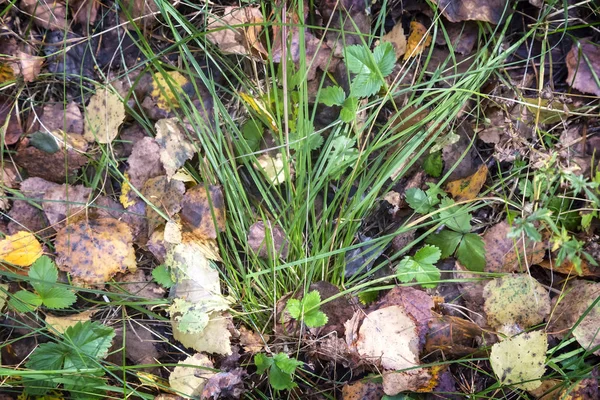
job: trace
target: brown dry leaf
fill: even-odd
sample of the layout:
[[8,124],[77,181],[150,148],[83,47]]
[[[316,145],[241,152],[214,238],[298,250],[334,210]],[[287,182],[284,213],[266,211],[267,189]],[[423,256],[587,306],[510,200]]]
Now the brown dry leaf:
[[[512,272],[521,271],[525,265],[533,265],[540,264],[544,258],[546,253],[546,247],[540,243],[533,242],[527,238],[516,240],[506,237],[512,228],[504,221],[493,226],[486,231],[482,237],[485,246],[486,272],[492,272],[496,273],[503,272],[507,273]],[[523,247],[523,239],[527,244]]]
[[508,0],[434,0],[442,14],[451,22],[458,22],[470,20],[481,21],[486,21],[494,24],[498,24],[502,18],[503,14],[507,15],[511,10],[508,6]]
[[68,28],[67,17],[67,10],[63,0],[21,0],[21,8],[27,13],[33,15],[33,21],[40,27],[52,30],[64,30]]
[[482,164],[474,174],[468,177],[448,183],[445,190],[450,193],[454,200],[459,201],[471,200],[477,197],[487,178],[488,169],[486,164]]
[[57,235],[55,245],[58,257],[56,261],[59,269],[70,273],[75,284],[92,285],[102,285],[113,277],[116,273],[133,272],[137,269],[135,253],[133,248],[131,231],[127,224],[112,218],[102,218],[97,220],[83,221],[68,226],[60,230]]
[[[215,374],[209,370],[213,368],[212,362],[206,355],[197,353],[178,363],[183,365],[175,367],[169,378],[169,383],[171,390],[190,398],[194,397],[199,398],[209,378]],[[192,364],[201,368],[193,368],[188,366]]]
[[163,119],[156,122],[156,142],[160,147],[160,159],[163,165],[169,180],[185,163],[185,162],[193,157],[196,151],[194,146],[188,139],[185,132],[179,126],[177,117],[170,119]]
[[260,334],[249,329],[242,325],[239,329],[240,336],[239,339],[240,343],[245,351],[249,353],[254,354],[262,352],[266,341],[268,341],[268,336],[265,336],[265,339],[262,338]]
[[415,392],[429,392],[435,385],[437,383],[436,376],[432,374],[430,369],[424,368],[418,368],[400,372],[389,371],[383,372],[383,389],[385,393],[390,396],[394,396],[402,392],[408,391]]
[[211,377],[210,377],[203,390],[201,397],[203,399],[238,399],[246,391],[243,379],[247,373],[244,369],[238,368],[228,372],[220,372]]
[[160,147],[153,138],[145,137],[136,142],[133,147],[131,154],[127,160],[128,166],[127,172],[128,182],[124,182],[122,188],[122,195],[125,199],[120,203],[130,205],[139,197],[131,188],[131,185],[139,191],[147,180],[164,174],[164,170],[160,158]]
[[[122,353],[125,352],[125,356],[136,366],[142,366],[152,364],[156,364],[160,355],[157,349],[157,337],[155,337],[151,329],[148,329],[133,322],[126,324],[125,335],[122,327],[115,329],[115,336],[112,343],[107,361],[119,366],[123,366],[123,360]],[[150,367],[146,370],[152,370],[156,367]]]
[[23,51],[18,51],[16,55],[19,69],[24,81],[27,82],[33,82],[37,77],[41,71],[44,61],[44,57],[35,56]]
[[137,269],[135,272],[122,275],[117,275],[114,280],[117,281],[110,286],[109,290],[115,293],[130,294],[136,297],[146,299],[158,299],[163,298],[166,292],[165,289],[153,281],[151,275],[146,275],[142,269]]
[[209,16],[208,19],[206,38],[214,44],[218,46],[221,51],[226,54],[230,54],[251,55],[253,52],[264,55],[268,55],[259,39],[262,28],[263,16],[259,7],[246,7],[238,8],[226,6],[222,17]]
[[150,235],[157,227],[165,224],[167,222],[152,208],[154,207],[160,210],[168,216],[173,216],[181,210],[181,203],[185,190],[185,186],[183,182],[173,180],[169,181],[167,177],[162,175],[147,180],[141,191],[145,199],[151,204],[146,207],[146,216],[148,220],[148,231]]
[[564,260],[561,265],[554,264],[551,260],[544,260],[536,264],[544,268],[552,271],[558,273],[571,276],[592,277],[600,277],[600,266],[596,266],[589,264],[585,258],[582,258],[580,266],[581,270],[581,274],[577,273],[575,266],[570,260]]
[[117,137],[119,128],[126,116],[124,104],[119,95],[115,94],[107,88],[101,88],[92,96],[86,109],[85,128],[84,138],[89,142],[97,141],[97,143],[106,144],[110,143]]
[[132,18],[137,26],[144,30],[155,25],[158,20],[154,14],[159,13],[159,8],[154,0],[130,0],[122,4],[123,10],[120,14],[121,21],[128,21]]
[[574,43],[566,57],[566,61],[568,72],[568,76],[566,82],[574,88],[584,93],[593,94],[600,97],[600,81],[595,80],[594,75],[600,80],[600,47],[589,40],[581,40],[583,41]]
[[415,57],[421,54],[425,48],[427,48],[431,43],[431,36],[428,34],[427,29],[424,25],[416,21],[412,21],[410,25],[410,34],[407,41],[406,50],[404,54],[404,59],[405,61],[412,57]]
[[[444,22],[444,26],[448,35],[453,51],[462,55],[467,55],[471,53],[478,39],[478,25],[474,22],[455,23],[449,22]],[[445,35],[439,33],[436,37],[436,44],[443,45],[447,45]]]
[[27,133],[31,133],[37,131],[51,132],[60,131],[68,133],[82,135],[84,132],[84,122],[82,114],[76,102],[72,101],[66,105],[63,103],[55,103],[45,104],[40,115],[32,113],[35,119],[30,124],[28,122]]
[[22,230],[27,230],[31,232],[35,232],[42,237],[47,237],[55,231],[51,229],[46,229],[49,225],[41,206],[41,201],[46,191],[58,185],[55,183],[49,182],[40,178],[35,177],[24,180],[20,185],[21,193],[27,200],[13,200],[13,205],[9,213],[10,221],[8,225],[8,231],[12,234]]
[[[34,263],[42,254],[42,246],[31,232],[22,231],[12,235],[7,236],[2,240],[0,242],[0,261],[22,267],[27,267]],[[2,265],[2,270],[10,267]]]
[[73,223],[81,219],[87,217],[83,211],[87,208],[88,200],[93,190],[82,185],[66,185],[55,186],[49,189],[44,196],[43,201],[43,208],[47,218],[53,228],[58,230],[69,224]]
[[225,230],[225,224],[226,212],[224,198],[220,187],[209,185],[206,188],[203,184],[199,184],[187,190],[181,203],[181,219],[184,225],[189,228],[196,237],[200,239],[216,239],[219,231]]
[[7,96],[0,95],[0,133],[4,138],[4,145],[10,145],[15,144],[21,136],[23,132],[20,121],[15,99]]
[[80,322],[89,321],[93,315],[97,310],[90,309],[77,314],[73,314],[64,316],[57,316],[50,314],[46,314],[45,321],[47,326],[51,326],[50,332],[55,335],[62,336],[66,330],[66,329],[75,325]]
[[[73,20],[77,23],[88,25],[93,25],[96,21],[99,7],[101,3],[97,0],[69,0],[68,4],[73,16]],[[144,3],[153,3],[152,1]]]
[[286,237],[285,233],[279,225],[274,225],[268,220],[268,230],[267,230],[264,222],[260,221],[252,225],[249,229],[247,241],[249,247],[259,257],[269,259],[273,256],[281,257],[283,259],[287,259],[289,242]]
[[382,42],[388,42],[392,44],[394,48],[396,55],[397,60],[406,53],[407,47],[407,39],[404,33],[402,22],[398,22],[392,29],[391,31],[384,35],[381,39]]
[[485,300],[484,309],[487,315],[488,324],[493,328],[509,336],[513,336],[529,328],[542,322],[549,315],[551,310],[549,293],[538,281],[526,274],[514,274],[492,280],[485,287],[483,293]]
[[485,334],[481,327],[475,323],[455,316],[435,314],[429,323],[429,330],[427,334],[424,349],[424,353],[430,356],[436,355],[443,359],[452,359],[464,357],[471,355],[477,351],[478,345],[478,340],[485,337]]
[[352,383],[349,383],[343,386],[342,391],[342,400],[380,400],[384,395],[383,389],[381,383],[377,383],[370,381],[361,381],[363,380]]

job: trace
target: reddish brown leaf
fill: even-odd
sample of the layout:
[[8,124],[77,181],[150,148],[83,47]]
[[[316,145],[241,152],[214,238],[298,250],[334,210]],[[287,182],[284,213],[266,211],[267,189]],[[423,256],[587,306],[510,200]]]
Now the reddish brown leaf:
[[68,28],[67,18],[66,20],[67,12],[66,6],[62,0],[21,0],[21,6],[24,11],[33,16],[33,21],[40,27],[52,30],[64,30]]
[[166,214],[167,218],[173,216],[181,210],[183,195],[185,191],[185,186],[183,182],[172,180],[170,182],[166,176],[163,175],[147,180],[141,191],[145,199],[153,205],[146,206],[146,216],[148,220],[148,233],[151,234],[159,226],[165,224],[164,218],[156,211],[152,208],[154,207]]
[[80,167],[86,164],[88,160],[86,156],[77,151],[69,149],[66,152],[62,149],[52,154],[47,153],[34,147],[26,147],[18,150],[15,159],[16,163],[27,171],[30,177],[40,177],[52,182],[63,183],[67,180],[71,181],[75,180],[76,174]]
[[[181,206],[181,220],[187,227],[191,229],[193,234],[200,239],[216,239],[218,231],[225,231],[225,204],[222,192],[220,187],[209,185],[207,190],[202,183],[191,188],[185,193]],[[216,220],[213,220],[213,216],[213,212]]]
[[[600,46],[584,39],[583,41],[574,43],[566,57],[566,61],[568,72],[567,83],[576,89],[584,93],[593,94],[600,97]],[[594,79],[594,73],[598,79]]]
[[482,21],[490,22],[494,24],[498,24],[506,10],[506,15],[511,11],[508,5],[508,0],[433,0],[437,4],[439,9],[446,18],[452,22],[457,22],[469,20]]
[[84,211],[88,202],[92,190],[81,185],[77,185],[73,186],[64,184],[66,185],[56,186],[49,189],[44,196],[43,208],[47,218],[56,231],[69,224],[86,217]]

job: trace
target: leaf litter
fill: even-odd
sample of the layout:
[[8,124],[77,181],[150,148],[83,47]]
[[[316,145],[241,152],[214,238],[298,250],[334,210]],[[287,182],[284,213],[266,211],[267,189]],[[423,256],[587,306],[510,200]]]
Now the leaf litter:
[[[568,39],[552,37],[550,47],[536,36],[531,47],[517,46],[502,79],[489,79],[469,89],[482,95],[461,105],[453,121],[430,121],[440,104],[414,105],[401,87],[419,94],[428,79],[427,91],[448,90],[474,75],[483,39],[495,38],[514,13],[509,1],[435,1],[437,12],[424,4],[371,4],[318,2],[315,7],[272,14],[262,7],[225,4],[188,23],[204,23],[206,46],[194,60],[214,78],[217,96],[242,98],[215,112],[207,82],[188,72],[169,50],[173,40],[155,3],[135,1],[122,9],[102,8],[94,1],[23,2],[7,14],[21,21],[2,20],[7,32],[0,41],[0,76],[7,89],[0,102],[4,158],[2,186],[0,260],[6,276],[0,285],[12,316],[43,315],[50,332],[62,332],[55,342],[32,344],[16,363],[34,369],[86,368],[60,339],[68,337],[87,351],[86,334],[99,346],[85,356],[114,365],[178,364],[174,369],[150,367],[138,374],[142,389],[162,397],[168,380],[172,392],[187,396],[240,398],[246,391],[289,390],[291,396],[308,396],[316,386],[341,399],[391,397],[403,392],[461,393],[467,387],[460,358],[478,357],[483,368],[470,370],[474,391],[497,385],[507,390],[547,391],[566,383],[546,365],[555,350],[554,369],[582,372],[582,364],[597,367],[599,310],[597,280],[598,130],[597,107],[600,67],[596,32],[573,29]],[[304,275],[305,256],[318,244],[313,231],[295,229],[284,215],[297,213],[285,204],[306,178],[300,156],[340,168],[324,170],[328,193],[315,193],[322,203],[303,215],[323,228],[330,224],[356,248],[340,258],[365,263],[334,284]],[[361,186],[354,169],[390,116],[395,131],[425,135],[433,148],[411,148],[415,160],[390,169],[390,184]],[[243,185],[251,199],[250,210],[224,177],[212,173],[211,141],[228,144],[228,160],[248,184],[258,177],[265,186]],[[352,216],[362,223],[358,231],[346,232],[348,220],[334,194],[342,187],[359,185],[348,199],[382,190],[371,215]],[[142,298],[151,302],[136,308],[150,312],[123,328],[88,307],[96,294],[76,290],[81,286],[103,291],[102,308],[117,309],[111,302],[124,301],[123,310]],[[225,111],[243,124],[253,113],[257,154],[238,151],[239,133],[222,131]],[[274,82],[255,88],[228,87],[218,70],[233,60],[249,78]],[[280,138],[303,130],[300,80],[307,79],[309,104],[320,101],[307,137]],[[140,34],[161,38],[151,47],[164,67],[139,71],[147,59],[131,49]],[[285,269],[298,274],[292,287],[265,288],[262,278],[272,269],[276,280]],[[573,391],[595,399],[593,373],[573,385]],[[331,242],[328,259],[316,259],[326,276],[340,250]],[[365,127],[375,102],[380,108],[368,135],[352,135]],[[376,251],[366,244],[391,234],[397,241]],[[391,144],[377,138],[383,158],[409,142]],[[519,15],[533,16],[542,2],[516,5]],[[258,294],[273,296],[257,310],[248,307]],[[573,350],[587,352],[571,364],[559,357]],[[115,379],[90,377],[89,391]],[[578,5],[570,5],[581,21],[591,17]],[[523,27],[509,23],[510,37],[520,37]],[[269,322],[257,327],[253,316],[269,314]],[[58,364],[48,365],[57,349],[66,355]],[[278,69],[273,77],[262,72],[271,60]],[[52,89],[43,95],[29,89],[39,83]],[[213,54],[225,54],[228,61],[212,66]],[[189,106],[206,124],[190,123]],[[19,36],[22,21],[29,21],[30,32]],[[61,388],[74,393],[78,385],[63,382]],[[373,35],[374,45],[367,47],[361,35]],[[244,284],[243,294],[229,284],[238,280]],[[156,315],[171,323],[157,329]],[[96,89],[80,78],[103,82]],[[104,61],[103,53],[123,54]],[[532,68],[521,68],[520,59],[532,63]],[[235,229],[240,214],[249,218]],[[421,123],[423,132],[409,131]]]

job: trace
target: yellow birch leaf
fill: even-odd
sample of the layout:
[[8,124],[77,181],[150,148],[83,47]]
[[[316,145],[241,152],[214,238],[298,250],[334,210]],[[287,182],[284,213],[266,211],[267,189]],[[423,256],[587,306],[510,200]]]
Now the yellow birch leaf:
[[158,72],[153,75],[153,79],[151,97],[156,100],[156,105],[161,109],[167,111],[171,111],[175,108],[179,108],[179,97],[183,91],[183,86],[189,83],[188,79],[183,75],[177,71],[169,71],[164,73]]
[[258,115],[268,126],[276,132],[278,132],[277,124],[274,117],[265,104],[264,101],[259,98],[255,97],[243,92],[239,92],[240,96]]
[[31,232],[21,231],[13,235],[6,236],[4,240],[0,241],[0,261],[23,267],[31,266],[42,254],[42,246]]
[[422,24],[416,21],[412,21],[410,25],[410,34],[407,42],[406,49],[404,56],[405,61],[412,57],[415,57],[423,52],[424,49],[428,47],[431,43],[431,36],[427,32],[427,28]]
[[64,334],[67,328],[71,327],[75,325],[80,322],[89,321],[96,310],[87,310],[80,313],[71,315],[61,316],[56,316],[51,314],[47,314],[45,320],[46,324],[52,327],[50,330],[50,332],[58,336]]
[[446,190],[457,201],[473,200],[478,195],[486,180],[488,171],[486,164],[482,164],[476,172],[471,176],[448,183]]
[[86,110],[85,128],[84,137],[88,142],[96,141],[97,143],[106,144],[110,143],[115,139],[118,134],[118,130],[125,118],[125,107],[119,95],[116,94],[106,88],[97,90],[95,96],[92,96]]

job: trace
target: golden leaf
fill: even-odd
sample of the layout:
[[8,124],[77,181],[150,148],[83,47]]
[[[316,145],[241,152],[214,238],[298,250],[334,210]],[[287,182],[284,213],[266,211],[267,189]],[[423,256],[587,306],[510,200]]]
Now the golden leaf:
[[6,236],[4,240],[0,241],[0,261],[23,267],[31,266],[42,254],[42,246],[31,232],[21,231],[14,234],[15,235]]
[[478,195],[486,180],[488,171],[486,164],[482,164],[476,172],[471,176],[448,183],[446,190],[457,201],[472,200]]
[[179,107],[179,97],[183,90],[183,86],[190,82],[187,78],[177,71],[169,71],[164,73],[160,72],[154,74],[153,79],[151,97],[156,100],[157,107],[163,110],[170,111]]
[[98,89],[95,95],[91,98],[86,110],[85,127],[84,138],[89,142],[95,141],[102,144],[107,144],[112,142],[118,134],[118,130],[125,118],[125,107],[122,100],[118,95],[107,89]]
[[424,49],[428,47],[431,43],[431,36],[427,32],[427,28],[422,24],[416,21],[412,21],[410,25],[410,34],[407,43],[406,47],[406,51],[404,54],[404,60],[408,60],[409,58],[414,57],[422,53]]

